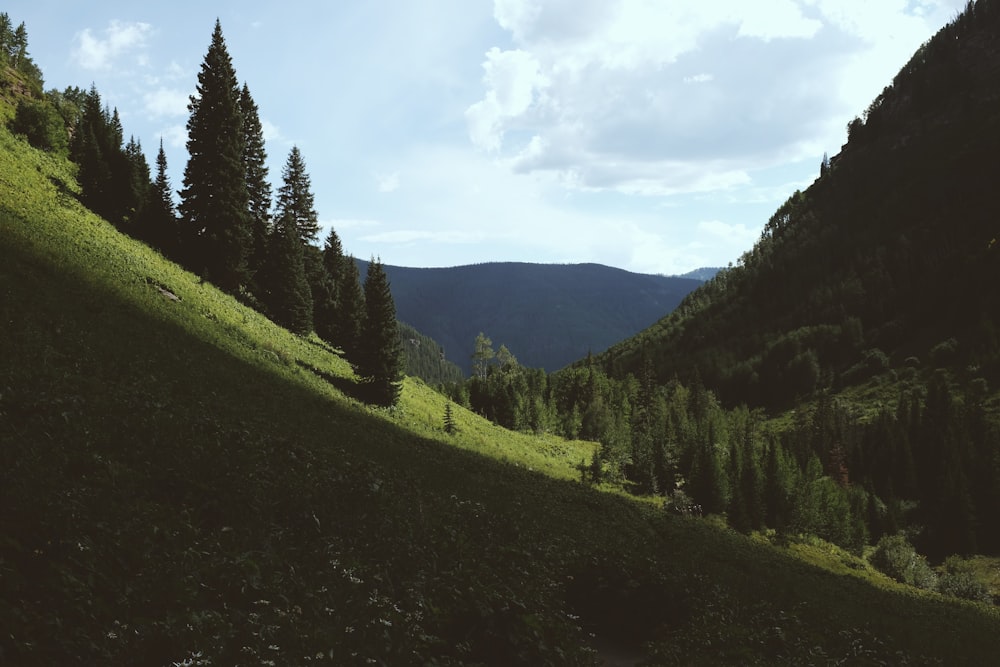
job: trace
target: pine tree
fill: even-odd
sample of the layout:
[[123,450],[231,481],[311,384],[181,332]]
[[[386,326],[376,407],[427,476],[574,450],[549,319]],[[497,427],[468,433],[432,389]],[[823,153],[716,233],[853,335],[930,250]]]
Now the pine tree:
[[444,429],[446,433],[451,434],[455,433],[457,429],[450,401],[446,405],[444,419]]
[[314,207],[314,197],[312,192],[310,179],[306,171],[304,160],[297,146],[293,145],[282,171],[283,184],[278,190],[276,209],[277,217],[288,216],[293,220],[302,243],[316,243],[319,229],[317,212]]
[[371,402],[378,405],[391,406],[397,402],[401,388],[403,356],[398,334],[395,308],[388,279],[380,261],[373,258],[370,262],[364,286],[365,316],[362,326],[361,344],[357,358],[356,368],[358,373],[367,383]]
[[15,69],[21,70],[27,58],[27,52],[28,38],[25,23],[21,22],[15,31],[11,53],[12,56],[11,63]]
[[7,12],[0,12],[0,65],[4,65],[8,63],[10,59],[10,50],[13,43],[14,32],[13,31],[13,24]]
[[[246,184],[248,193],[248,210],[250,233],[250,245],[248,253],[249,270],[252,274],[262,270],[266,261],[268,240],[271,229],[270,209],[272,197],[271,186],[267,179],[268,175],[263,129],[259,116],[258,108],[252,97],[248,86],[244,84],[240,97],[240,109],[244,123],[244,139],[243,160]],[[251,290],[256,296],[261,297],[262,290],[256,278],[251,281]]]
[[145,206],[148,199],[151,181],[150,169],[140,142],[132,135],[125,147],[123,155],[122,174],[117,194],[122,210],[122,221],[133,235],[142,238],[141,222]]
[[338,320],[340,316],[339,299],[339,284],[342,280],[341,275],[343,271],[344,259],[341,243],[335,231],[331,228],[330,232],[325,241],[321,257],[321,270],[322,280],[318,288],[313,287],[314,307],[314,322],[316,333],[323,339],[336,346],[341,346],[342,342],[338,340]]
[[265,298],[269,314],[275,322],[295,333],[305,335],[312,329],[312,299],[308,283],[306,280],[302,245],[295,227],[290,218],[282,217],[276,223],[270,238],[269,253],[264,282]]
[[161,136],[156,162],[156,176],[148,193],[144,217],[144,237],[166,256],[176,260],[178,248],[178,230],[171,185],[167,173],[167,160]]
[[71,159],[79,166],[78,179],[81,189],[81,199],[83,204],[99,215],[105,215],[107,211],[108,190],[110,189],[111,171],[105,153],[105,148],[108,143],[107,119],[102,108],[100,96],[95,86],[92,85],[88,93],[84,96],[79,120],[74,135],[71,147]]
[[185,169],[180,212],[185,224],[188,249],[185,253],[193,269],[205,272],[205,276],[227,291],[237,292],[240,287],[248,283],[249,273],[247,261],[250,247],[249,196],[243,159],[245,138],[236,75],[222,35],[221,23],[217,20],[210,45],[198,76],[197,95],[191,97],[189,105],[190,116],[187,124],[189,160]]
[[358,355],[362,333],[362,324],[365,318],[365,297],[361,284],[360,273],[354,257],[350,255],[342,259],[337,287],[338,293],[338,311],[335,323],[333,342],[343,350],[348,359],[352,360]]
[[335,230],[331,227],[330,231],[324,243],[323,252],[323,261],[328,273],[336,279],[340,277],[343,270],[343,264],[344,256],[342,244]]

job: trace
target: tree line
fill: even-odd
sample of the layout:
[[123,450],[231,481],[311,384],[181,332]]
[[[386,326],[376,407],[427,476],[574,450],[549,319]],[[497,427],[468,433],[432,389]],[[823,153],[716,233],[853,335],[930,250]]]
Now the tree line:
[[[310,177],[301,150],[293,145],[281,172],[282,183],[274,194],[269,182],[264,137],[258,108],[246,83],[240,86],[218,20],[189,105],[187,149],[189,154],[176,207],[162,138],[152,173],[139,140],[131,136],[127,142],[117,109],[104,105],[95,86],[86,91],[75,87],[22,99],[10,127],[39,148],[65,154],[77,164],[82,203],[126,233],[151,245],[168,257],[254,307],[293,332],[304,335],[314,331],[319,337],[343,351],[363,380],[365,399],[386,407],[398,401],[402,376],[403,352],[389,283],[381,262],[372,258],[363,284],[354,258],[345,254],[337,232],[332,228],[319,248],[319,224]],[[27,42],[23,26],[9,35],[7,14],[0,16],[0,58],[23,58]]]
[[589,461],[580,461],[581,477],[592,483],[610,482],[637,493],[661,495],[673,512],[722,515],[733,528],[743,531],[772,529],[781,534],[812,534],[860,553],[864,546],[903,531],[923,553],[938,560],[950,554],[999,553],[1000,543],[994,527],[1000,519],[1000,429],[989,413],[985,381],[957,382],[942,370],[902,391],[894,405],[881,406],[875,413],[824,392],[792,413],[788,423],[775,427],[762,408],[728,407],[697,378],[685,384],[676,378],[660,384],[648,359],[640,374],[617,379],[606,374],[594,360],[551,374],[521,366],[505,346],[495,352],[490,338],[480,333],[475,342],[472,377],[447,389],[453,400],[511,429],[553,432],[565,437],[599,442],[598,453]]

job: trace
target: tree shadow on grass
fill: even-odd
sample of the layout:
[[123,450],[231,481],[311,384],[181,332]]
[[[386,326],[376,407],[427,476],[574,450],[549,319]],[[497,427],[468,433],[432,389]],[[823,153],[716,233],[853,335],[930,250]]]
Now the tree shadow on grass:
[[350,379],[337,376],[331,373],[322,370],[312,365],[301,360],[296,360],[297,365],[306,370],[311,372],[347,396],[362,402],[369,403],[367,386]]

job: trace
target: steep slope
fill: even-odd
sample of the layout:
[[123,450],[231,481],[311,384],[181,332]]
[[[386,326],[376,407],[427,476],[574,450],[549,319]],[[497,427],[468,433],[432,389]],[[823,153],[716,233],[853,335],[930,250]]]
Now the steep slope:
[[[386,266],[399,318],[443,345],[448,359],[470,372],[475,336],[482,331],[498,345],[505,344],[524,366],[555,370],[591,352],[598,352],[646,327],[673,309],[685,295],[702,283],[694,279],[638,274],[597,264],[547,265],[520,263],[492,263],[441,269],[422,269]],[[368,262],[358,261],[363,275]]]
[[677,310],[640,334],[609,349],[600,359],[612,373],[637,372],[643,356],[651,358],[660,379],[699,376],[730,402],[783,407],[821,387],[842,387],[867,379],[871,374],[902,366],[972,368],[995,386],[1000,380],[1000,343],[997,336],[1000,295],[992,286],[1000,283],[1000,202],[994,194],[1000,148],[1000,91],[995,82],[1000,65],[1000,3],[982,1],[975,4],[920,49],[864,115],[849,125],[849,142],[808,190],[794,195],[771,217],[758,243],[738,263],[689,295]]

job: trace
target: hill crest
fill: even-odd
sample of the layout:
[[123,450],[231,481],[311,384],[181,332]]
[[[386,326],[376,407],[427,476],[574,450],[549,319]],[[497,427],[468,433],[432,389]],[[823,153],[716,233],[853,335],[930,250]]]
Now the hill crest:
[[[683,297],[701,284],[701,280],[636,273],[595,263],[567,264],[538,264],[519,262],[495,262],[444,268],[416,268],[385,265],[399,319],[440,343],[449,359],[469,373],[476,334],[485,333],[498,345],[506,345],[522,365],[554,371],[592,352],[598,352],[644,328],[672,310]],[[364,260],[357,260],[362,274],[368,265]]]

